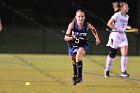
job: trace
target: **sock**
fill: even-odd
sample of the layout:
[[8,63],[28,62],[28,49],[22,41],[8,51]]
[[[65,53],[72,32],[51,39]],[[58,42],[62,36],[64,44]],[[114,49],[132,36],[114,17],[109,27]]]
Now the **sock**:
[[126,71],[126,66],[128,59],[128,57],[122,56],[121,59],[121,71],[124,72]]
[[78,61],[80,62],[76,62],[77,73],[77,77],[80,78],[82,78],[82,69],[83,65],[82,61]]
[[73,63],[73,75],[76,76],[77,76],[77,73],[76,64]]
[[110,71],[110,68],[113,61],[113,57],[112,59],[108,54],[106,61],[106,66],[105,71]]

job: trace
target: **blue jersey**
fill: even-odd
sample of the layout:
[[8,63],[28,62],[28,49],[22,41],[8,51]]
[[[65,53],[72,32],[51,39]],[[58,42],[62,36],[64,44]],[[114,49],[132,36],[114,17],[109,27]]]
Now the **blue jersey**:
[[70,34],[71,35],[76,35],[77,37],[77,38],[70,41],[68,41],[68,46],[69,46],[68,50],[68,54],[72,56],[73,54],[77,53],[77,52],[79,48],[79,47],[83,47],[86,52],[88,51],[88,45],[86,41],[87,33],[88,28],[87,27],[87,22],[84,22],[82,29],[79,29],[78,26],[76,19],[74,22],[74,26]]
[[68,45],[69,47],[73,46],[77,46],[80,47],[84,45],[87,45],[86,39],[87,35],[87,24],[85,21],[81,30],[80,28],[79,30],[77,22],[75,19],[74,23],[74,27],[71,32],[70,35],[76,35],[77,37],[77,38],[70,41],[68,41]]

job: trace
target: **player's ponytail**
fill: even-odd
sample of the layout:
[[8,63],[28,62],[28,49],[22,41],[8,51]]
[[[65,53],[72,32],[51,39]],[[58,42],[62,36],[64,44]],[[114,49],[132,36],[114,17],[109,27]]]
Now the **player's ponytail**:
[[128,3],[125,2],[116,2],[112,3],[112,4],[114,11],[115,12],[116,12],[120,11],[121,7],[122,7],[126,4]]
[[119,3],[117,2],[116,2],[112,3],[112,4],[114,11],[114,12],[118,12],[120,10]]

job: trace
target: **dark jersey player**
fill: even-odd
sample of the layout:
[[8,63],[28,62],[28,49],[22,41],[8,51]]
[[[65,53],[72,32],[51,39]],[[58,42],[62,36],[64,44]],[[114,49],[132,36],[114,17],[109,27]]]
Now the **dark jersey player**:
[[85,14],[82,10],[78,10],[76,13],[76,15],[74,19],[69,25],[67,29],[66,34],[64,38],[64,40],[68,42],[68,54],[70,55],[73,62],[73,72],[74,70],[73,76],[74,74],[72,81],[73,79],[73,85],[77,85],[75,84],[83,82],[82,81],[82,69],[83,65],[82,62],[82,58],[84,55],[88,50],[88,45],[86,41],[87,41],[86,39],[87,35],[87,31],[91,30],[96,39],[96,44],[97,46],[100,42],[100,38],[99,40],[98,34],[96,30],[90,23],[86,22],[85,21]]

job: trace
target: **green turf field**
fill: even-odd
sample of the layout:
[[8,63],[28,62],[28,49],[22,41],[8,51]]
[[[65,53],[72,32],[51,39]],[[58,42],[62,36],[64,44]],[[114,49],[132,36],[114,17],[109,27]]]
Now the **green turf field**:
[[[130,77],[128,78],[122,78],[115,76],[120,74],[120,56],[117,56],[113,65],[112,66],[112,72],[111,76],[113,76],[114,77],[105,78],[101,75],[103,75],[106,56],[99,56],[89,55],[83,58],[84,63],[83,74],[83,80],[84,82],[75,86],[73,86],[71,82],[72,74],[72,68],[71,61],[68,55],[50,55],[28,54],[23,54],[25,55],[19,54],[0,54],[0,93],[140,93],[140,57],[138,56],[129,56],[129,61],[127,69],[128,73],[129,71]],[[29,81],[32,84],[29,86],[25,86],[25,82]]]

